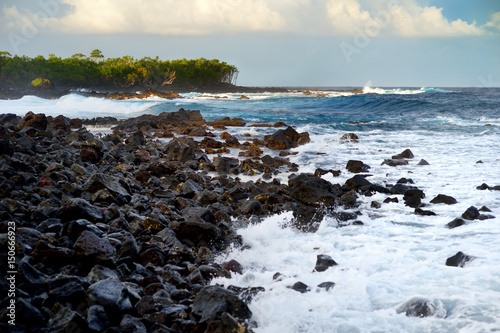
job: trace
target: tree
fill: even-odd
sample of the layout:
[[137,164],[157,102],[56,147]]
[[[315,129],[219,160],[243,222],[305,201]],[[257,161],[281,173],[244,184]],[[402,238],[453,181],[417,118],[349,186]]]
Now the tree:
[[98,49],[94,49],[90,54],[90,56],[95,62],[99,61],[104,58],[104,56],[102,52]]

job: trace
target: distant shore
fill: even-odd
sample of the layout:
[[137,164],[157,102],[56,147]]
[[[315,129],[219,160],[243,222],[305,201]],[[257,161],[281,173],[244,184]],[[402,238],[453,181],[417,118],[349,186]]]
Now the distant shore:
[[[48,99],[56,99],[71,93],[78,93],[86,96],[105,97],[112,94],[121,93],[129,93],[144,92],[152,87],[137,86],[129,87],[99,86],[79,87],[58,86],[54,89],[41,89],[33,87],[29,85],[16,85],[0,81],[0,99],[19,99],[26,95],[30,95]],[[289,92],[291,89],[279,87],[248,87],[225,84],[208,85],[198,87],[182,86],[173,84],[158,88],[151,88],[157,91],[165,93],[172,91],[179,94],[192,92],[211,93],[239,93],[243,94],[248,93],[275,92]]]

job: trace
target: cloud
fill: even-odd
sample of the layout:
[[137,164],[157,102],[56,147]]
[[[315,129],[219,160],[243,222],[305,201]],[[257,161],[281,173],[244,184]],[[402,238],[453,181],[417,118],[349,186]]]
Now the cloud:
[[491,15],[491,21],[489,21],[486,25],[485,23],[485,27],[491,28],[495,28],[499,30],[500,32],[500,12],[497,12]]
[[382,35],[395,35],[407,37],[439,37],[452,36],[479,35],[485,33],[484,29],[477,26],[476,22],[468,23],[460,19],[450,22],[442,13],[443,8],[438,8],[434,6],[420,6],[413,0],[381,0],[377,2],[377,9],[367,10],[362,9],[359,0],[329,0],[326,4],[327,10],[332,26],[337,33],[354,34],[360,30],[369,36]]
[[436,37],[455,36],[480,35],[486,33],[483,29],[477,26],[476,22],[468,23],[460,19],[450,22],[442,13],[443,8],[438,8],[434,6],[421,7],[411,1],[406,1],[404,5],[400,4],[393,7],[390,11],[392,18],[394,31],[397,35],[409,37]]
[[[277,12],[270,9],[265,0],[185,0],[181,1],[171,0],[112,0],[104,1],[70,0],[59,0],[72,7],[65,16],[59,18],[51,17],[46,20],[44,26],[47,30],[66,33],[99,34],[132,33],[143,33],[189,35],[204,35],[212,33],[248,31],[270,31],[283,30],[285,26],[285,18]],[[37,20],[38,14],[27,13],[21,14],[16,7],[3,8],[4,22],[8,22],[11,27],[15,23],[19,28],[28,21]]]
[[[479,26],[474,22],[470,23],[459,19],[451,21],[442,14],[443,9],[432,6],[421,6],[414,0],[185,0],[114,0],[100,1],[76,0],[45,0],[45,3],[54,3],[51,13],[44,13],[42,8],[34,13],[25,10],[20,12],[16,6],[4,7],[0,20],[0,32],[20,30],[32,23],[41,31],[77,34],[127,34],[194,35],[231,34],[241,32],[283,32],[288,34],[334,36],[343,35],[354,35],[361,31],[370,36],[439,37],[478,35],[489,33],[485,27],[500,29],[500,13],[495,13],[485,26]],[[70,10],[62,11],[63,4]]]

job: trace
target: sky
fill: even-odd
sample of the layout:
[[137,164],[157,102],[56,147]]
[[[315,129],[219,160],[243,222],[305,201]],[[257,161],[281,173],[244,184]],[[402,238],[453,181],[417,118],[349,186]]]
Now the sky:
[[239,73],[237,84],[245,86],[266,86],[371,87],[500,87],[500,0],[215,0],[0,0],[0,50],[19,55],[36,56],[54,54],[65,58],[77,53],[89,54],[94,49],[100,49],[106,58],[130,55],[137,58],[158,56],[162,59],[197,58],[218,59],[237,66]]

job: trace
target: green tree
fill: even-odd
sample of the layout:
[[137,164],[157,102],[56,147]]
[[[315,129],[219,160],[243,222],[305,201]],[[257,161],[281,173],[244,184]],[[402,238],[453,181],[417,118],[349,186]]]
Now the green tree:
[[98,49],[94,49],[90,54],[90,57],[95,61],[99,61],[105,58],[102,52]]

